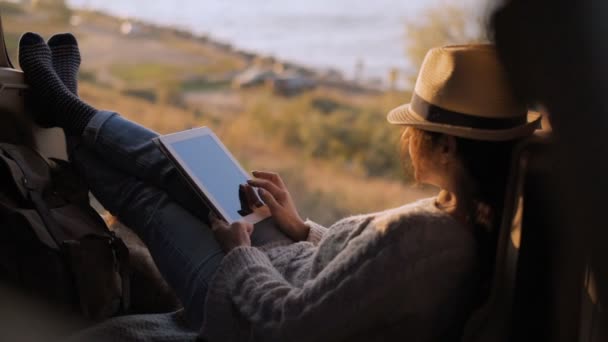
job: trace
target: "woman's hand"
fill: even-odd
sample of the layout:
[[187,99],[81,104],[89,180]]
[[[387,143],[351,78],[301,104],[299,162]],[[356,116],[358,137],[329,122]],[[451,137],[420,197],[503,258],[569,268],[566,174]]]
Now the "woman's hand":
[[280,176],[276,173],[259,171],[253,171],[252,173],[255,178],[248,181],[249,186],[259,187],[258,193],[270,210],[274,219],[282,230],[286,234],[292,239],[296,241],[300,241],[304,240],[308,237],[309,229],[299,215],[289,192]]
[[224,221],[219,219],[214,215],[210,213],[209,217],[211,224],[211,228],[217,241],[225,252],[228,253],[233,249],[240,246],[251,246],[250,236],[253,231],[253,224],[242,221],[235,222],[230,225]]

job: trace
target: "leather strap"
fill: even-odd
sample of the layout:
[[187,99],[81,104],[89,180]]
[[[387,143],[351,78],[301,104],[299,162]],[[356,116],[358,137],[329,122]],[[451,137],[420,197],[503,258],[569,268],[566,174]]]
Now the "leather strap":
[[49,232],[56,244],[60,246],[62,242],[66,240],[66,237],[63,231],[53,217],[48,207],[44,201],[42,197],[41,193],[34,190],[30,190],[30,199],[34,206],[36,210]]
[[[23,199],[27,199],[28,192],[24,185],[22,181],[23,174],[21,170],[17,164],[14,160],[8,157],[4,153],[0,153],[0,161],[3,161],[7,168],[18,191]],[[4,151],[0,145],[0,151]]]
[[116,254],[115,257],[119,264],[119,273],[121,277],[122,285],[121,307],[123,312],[127,313],[130,307],[130,291],[131,287],[130,282],[129,254],[129,251],[123,240],[117,237],[113,231],[110,231],[109,233],[111,237],[111,245],[113,249]]

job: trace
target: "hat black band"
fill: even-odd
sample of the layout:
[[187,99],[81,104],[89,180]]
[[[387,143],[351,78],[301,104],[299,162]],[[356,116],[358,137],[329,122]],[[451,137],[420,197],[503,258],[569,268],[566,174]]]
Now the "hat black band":
[[442,108],[434,105],[426,101],[414,93],[410,106],[411,110],[422,117],[429,122],[467,127],[478,129],[508,129],[523,125],[527,123],[527,115],[525,113],[518,117],[508,118],[485,118],[448,110]]

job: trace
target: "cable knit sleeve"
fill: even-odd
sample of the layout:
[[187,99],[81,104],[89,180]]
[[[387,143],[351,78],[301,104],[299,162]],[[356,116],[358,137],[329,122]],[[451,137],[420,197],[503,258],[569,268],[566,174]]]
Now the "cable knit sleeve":
[[310,220],[306,220],[305,224],[309,227],[309,233],[307,238],[306,241],[311,242],[315,245],[317,245],[320,241],[328,229]]
[[372,245],[351,241],[350,252],[338,255],[314,278],[306,282],[303,287],[294,287],[275,269],[266,254],[253,247],[238,247],[231,251],[223,260],[222,272],[230,275],[226,285],[234,306],[253,325],[254,340],[271,341],[333,341],[346,339],[355,331],[367,331],[376,324],[375,319],[393,320],[414,309],[417,304],[416,296],[422,293],[445,290],[438,287],[457,286],[460,280],[449,274],[462,275],[462,265],[470,264],[461,248],[447,249],[432,255],[420,255],[419,248],[403,248],[401,240],[387,238],[378,240]]

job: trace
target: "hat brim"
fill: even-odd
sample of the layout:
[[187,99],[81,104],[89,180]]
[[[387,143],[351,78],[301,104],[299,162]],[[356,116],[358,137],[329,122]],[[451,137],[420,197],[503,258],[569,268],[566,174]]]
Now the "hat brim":
[[428,131],[437,132],[469,139],[493,141],[506,141],[526,137],[532,135],[536,129],[540,128],[540,123],[541,117],[540,113],[532,111],[528,111],[527,123],[522,125],[507,129],[481,129],[430,122],[425,119],[411,110],[409,104],[405,104],[390,111],[387,116],[387,119],[390,124],[409,126]]

